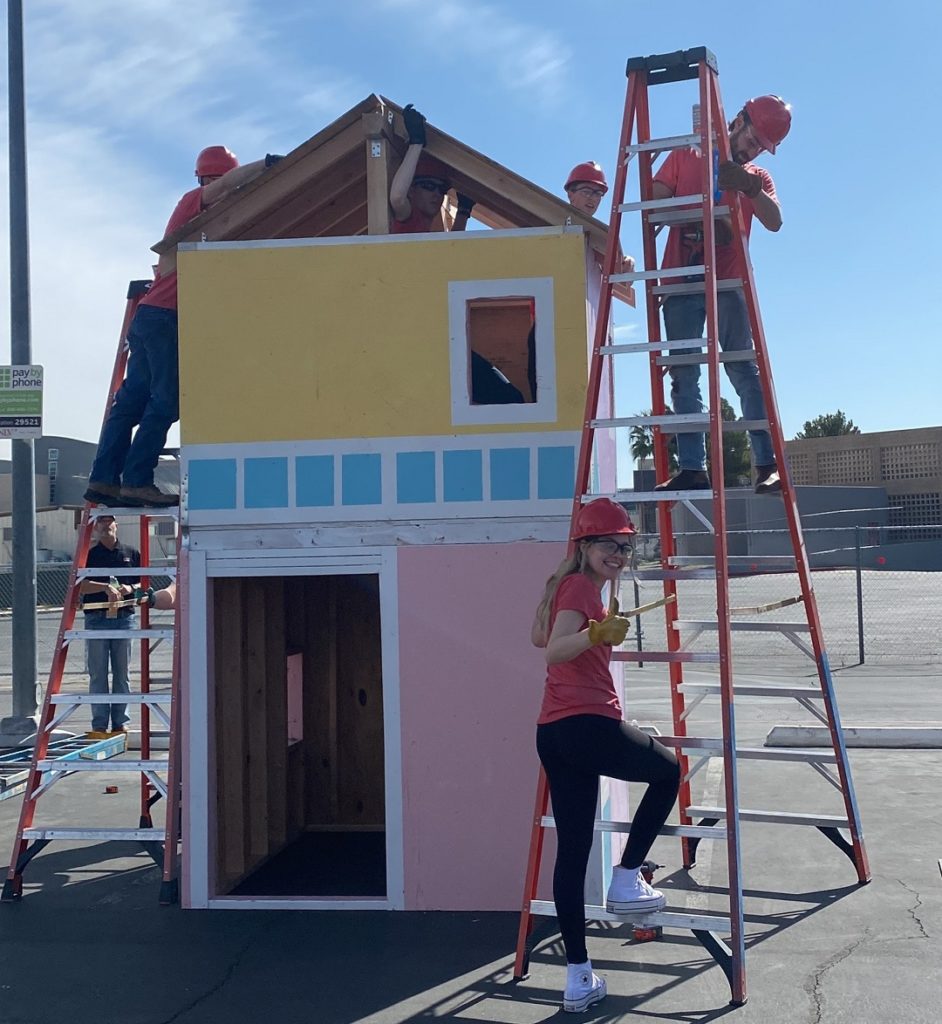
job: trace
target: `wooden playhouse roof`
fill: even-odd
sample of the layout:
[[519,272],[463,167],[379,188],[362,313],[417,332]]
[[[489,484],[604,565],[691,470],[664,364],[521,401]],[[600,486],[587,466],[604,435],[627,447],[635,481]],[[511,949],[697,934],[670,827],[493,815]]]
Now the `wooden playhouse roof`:
[[[345,236],[388,233],[388,186],[408,144],[399,106],[374,93],[345,113],[260,176],[222,200],[153,247],[158,253],[169,252],[181,241]],[[581,215],[570,204],[429,124],[426,151],[448,166],[453,186],[475,200],[474,217],[491,228],[533,227],[571,224],[584,226],[596,249],[604,251],[608,228],[599,221]]]

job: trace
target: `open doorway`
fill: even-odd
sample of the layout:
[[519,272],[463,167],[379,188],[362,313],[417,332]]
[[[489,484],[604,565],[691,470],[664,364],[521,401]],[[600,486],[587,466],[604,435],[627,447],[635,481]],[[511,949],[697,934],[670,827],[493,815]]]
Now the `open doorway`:
[[384,725],[379,578],[376,574],[217,578],[213,582],[213,620],[216,894],[245,897],[318,898],[385,898],[387,890]]

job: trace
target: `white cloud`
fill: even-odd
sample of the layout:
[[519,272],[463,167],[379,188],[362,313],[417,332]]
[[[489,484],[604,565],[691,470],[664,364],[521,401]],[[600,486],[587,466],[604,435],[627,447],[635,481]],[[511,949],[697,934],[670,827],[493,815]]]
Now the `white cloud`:
[[563,37],[536,24],[522,21],[510,14],[511,5],[500,6],[468,0],[440,0],[436,4],[424,0],[379,0],[380,7],[409,20],[408,26],[401,25],[396,38],[421,42],[427,52],[454,66],[459,64],[479,75],[482,84],[492,78],[501,89],[517,93],[543,107],[548,107],[562,99],[566,91],[568,64],[572,51]]

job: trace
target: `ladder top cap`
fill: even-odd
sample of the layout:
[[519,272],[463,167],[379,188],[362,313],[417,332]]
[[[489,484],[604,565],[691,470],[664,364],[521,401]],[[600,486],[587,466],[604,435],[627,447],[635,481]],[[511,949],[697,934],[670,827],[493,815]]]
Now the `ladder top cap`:
[[705,62],[715,73],[719,74],[716,56],[707,47],[698,47],[690,49],[627,59],[626,75],[640,71],[649,72],[649,85],[698,78],[700,62]]

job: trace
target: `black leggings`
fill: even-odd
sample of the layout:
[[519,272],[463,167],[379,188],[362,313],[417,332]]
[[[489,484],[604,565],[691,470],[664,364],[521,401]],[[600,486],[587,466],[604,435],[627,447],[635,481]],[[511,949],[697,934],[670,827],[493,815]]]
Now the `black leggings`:
[[556,912],[569,963],[584,963],[588,958],[585,943],[585,875],[593,839],[600,776],[649,784],[634,816],[621,862],[623,867],[640,867],[675,802],[681,777],[675,754],[640,730],[620,720],[594,715],[577,715],[537,727],[537,750],[548,780],[557,835],[557,854],[553,883]]

